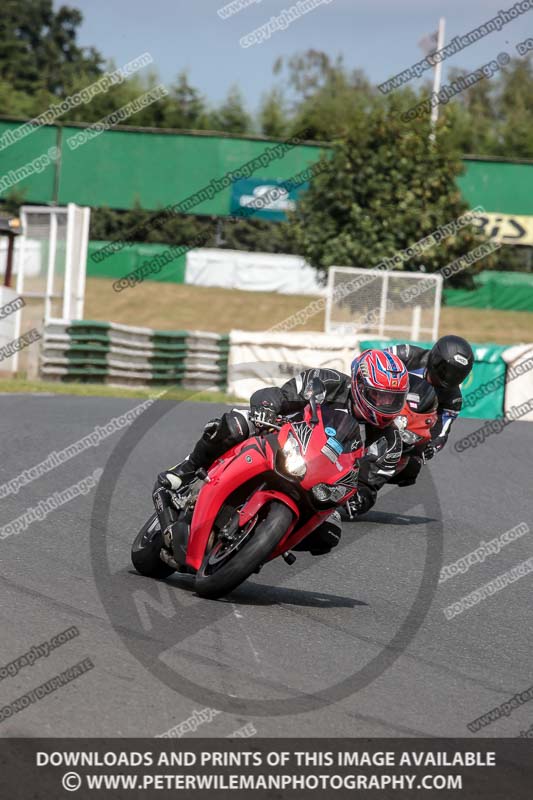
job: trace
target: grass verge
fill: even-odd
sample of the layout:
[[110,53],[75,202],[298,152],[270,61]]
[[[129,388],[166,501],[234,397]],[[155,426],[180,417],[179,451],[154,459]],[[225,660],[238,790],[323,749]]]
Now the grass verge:
[[[85,318],[167,330],[202,330],[226,333],[232,329],[256,331],[266,330],[296,313],[313,301],[314,297],[264,292],[255,292],[148,281],[140,285],[117,293],[112,290],[112,280],[91,277],[87,281]],[[489,310],[443,306],[441,312],[440,335],[455,333],[473,342],[507,344],[528,343],[533,341],[533,313],[528,312]],[[308,319],[303,325],[295,326],[294,331],[324,331],[324,313],[320,312]]]
[[[32,381],[21,378],[0,378],[0,393],[45,393],[91,397],[101,397],[134,398],[149,399],[163,387],[150,389],[118,387],[99,384],[69,382],[65,383],[60,382]],[[179,402],[187,401],[231,404],[239,401],[221,392],[196,392],[176,387],[170,389],[161,399],[175,400]]]

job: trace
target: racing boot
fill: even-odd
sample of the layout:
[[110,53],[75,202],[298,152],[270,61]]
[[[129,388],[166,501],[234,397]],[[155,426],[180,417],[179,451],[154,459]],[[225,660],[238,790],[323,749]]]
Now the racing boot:
[[188,455],[184,460],[177,465],[160,473],[157,478],[159,485],[166,489],[176,491],[186,486],[191,483],[199,467]]
[[[161,485],[159,477],[154,487],[152,496],[163,537],[164,548],[169,558],[163,559],[173,567],[175,563],[180,567],[185,564],[189,527],[190,520],[185,519],[183,513],[180,514],[172,502],[170,491]],[[167,473],[162,473],[165,477]]]
[[164,488],[175,491],[179,490],[189,485],[194,478],[198,470],[202,468],[207,469],[211,464],[217,454],[218,448],[213,446],[212,442],[208,439],[204,432],[204,436],[198,441],[190,454],[181,462],[175,466],[158,474],[158,484]]
[[313,556],[325,555],[338,545],[341,537],[342,527],[341,518],[338,511],[334,511],[320,526],[313,531],[292,549],[295,551],[308,551]]
[[[155,484],[152,495],[154,506],[159,520],[160,528],[163,534],[163,540],[167,554],[181,567],[185,564],[189,525],[183,514],[173,504],[171,492],[187,487],[193,480],[199,468],[189,455],[184,461],[172,468],[160,473]],[[171,559],[167,563],[173,565]]]

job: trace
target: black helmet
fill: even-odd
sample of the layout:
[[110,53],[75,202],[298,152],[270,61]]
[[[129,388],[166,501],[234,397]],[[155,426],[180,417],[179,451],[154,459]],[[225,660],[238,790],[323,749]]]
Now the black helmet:
[[430,352],[427,365],[428,377],[433,385],[448,388],[459,386],[469,374],[473,366],[474,358],[472,349],[468,342],[460,336],[448,335],[440,338],[435,344]]

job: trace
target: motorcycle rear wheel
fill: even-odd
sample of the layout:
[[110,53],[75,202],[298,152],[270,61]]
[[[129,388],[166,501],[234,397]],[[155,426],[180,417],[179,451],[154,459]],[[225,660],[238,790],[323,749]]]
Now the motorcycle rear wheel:
[[148,520],[138,533],[132,545],[131,554],[132,564],[139,573],[145,576],[160,579],[170,576],[175,570],[161,560],[160,553],[163,543],[162,534],[156,513],[154,513]]
[[248,525],[241,529],[242,533],[241,537],[231,544],[225,544],[219,540],[206,555],[202,564],[196,575],[195,588],[198,595],[205,598],[216,599],[228,594],[250,576],[269,556],[285,534],[292,521],[293,513],[284,503],[273,501],[263,510],[267,512],[252,526]]

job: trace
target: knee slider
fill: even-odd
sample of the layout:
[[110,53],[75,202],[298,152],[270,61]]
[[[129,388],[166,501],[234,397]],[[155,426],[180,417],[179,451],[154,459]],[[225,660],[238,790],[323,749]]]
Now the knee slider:
[[360,507],[359,514],[367,513],[372,508],[376,501],[377,495],[377,490],[370,487],[359,485],[357,495]]
[[411,457],[403,470],[399,473],[397,482],[400,487],[410,486],[415,484],[423,463],[421,459],[417,457]]
[[413,485],[416,483],[416,477],[408,477],[410,478],[405,478],[401,480],[398,480],[397,485],[400,487],[405,487]]
[[333,513],[316,531],[316,546],[312,546],[311,553],[319,554],[327,552],[338,545],[341,537],[342,530],[341,519],[337,511]]

